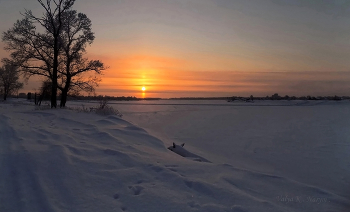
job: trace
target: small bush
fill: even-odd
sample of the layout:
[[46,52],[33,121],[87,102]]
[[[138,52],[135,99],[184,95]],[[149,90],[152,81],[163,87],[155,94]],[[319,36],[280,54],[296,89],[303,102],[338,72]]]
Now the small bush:
[[111,106],[108,105],[108,100],[105,98],[104,98],[100,100],[99,105],[95,110],[96,114],[103,115],[116,115],[120,117],[122,117],[122,115],[119,111],[115,109]]
[[99,103],[99,106],[95,107],[85,107],[83,104],[82,107],[66,107],[67,109],[77,111],[79,112],[92,113],[92,112],[100,115],[116,115],[120,117],[122,117],[122,115],[119,111],[108,105],[108,100],[106,99],[101,99]]

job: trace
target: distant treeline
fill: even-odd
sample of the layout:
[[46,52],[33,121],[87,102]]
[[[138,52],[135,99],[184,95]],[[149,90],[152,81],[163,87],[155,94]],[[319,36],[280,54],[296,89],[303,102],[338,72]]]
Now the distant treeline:
[[225,100],[231,97],[180,97],[178,98],[169,98],[169,100]]
[[[68,100],[99,100],[103,99],[115,101],[131,101],[150,100],[160,100],[163,98],[138,98],[134,96],[120,96],[122,97],[106,96],[101,95],[95,96],[78,96],[74,95],[73,97],[72,95],[67,97]],[[8,97],[15,98],[21,98],[34,99],[35,95],[35,93],[20,93],[17,95],[11,95]],[[57,96],[57,99],[60,100],[60,96]],[[49,100],[49,98],[44,98],[44,100]],[[41,95],[37,93],[36,95],[38,96]]]
[[[279,96],[277,93],[270,96],[262,97],[255,97],[252,95],[248,97],[237,96],[227,97],[190,97],[168,98],[138,98],[134,96],[120,96],[122,97],[106,96],[101,95],[95,96],[68,96],[68,100],[99,100],[104,99],[116,101],[129,101],[152,100],[216,100],[239,101],[246,101],[248,102],[256,100],[334,100],[336,101],[350,99],[350,96],[336,96],[338,95],[332,96],[302,96],[298,97],[285,95],[286,96]],[[20,93],[17,95],[12,95],[9,97],[18,98],[22,98],[33,99],[35,93],[30,93],[26,94],[24,93]],[[60,99],[60,96],[57,97]]]
[[248,97],[239,96],[225,97],[186,97],[174,98],[170,98],[170,100],[221,100],[236,101],[234,100],[243,101],[266,100],[337,100],[350,99],[350,97],[348,96],[302,96],[298,97],[294,96],[287,96],[289,95],[283,96],[279,96],[277,93],[270,96],[262,97],[255,97],[252,95]]
[[300,96],[300,97],[284,95],[286,96],[280,96],[276,93],[271,96],[261,97],[255,97],[252,95],[249,97],[242,97],[238,96],[228,97],[227,100],[230,101],[237,101],[235,100],[241,101],[245,101],[264,100],[333,100],[337,101],[346,99],[350,99],[350,97],[348,96],[336,96],[338,95],[332,96]]

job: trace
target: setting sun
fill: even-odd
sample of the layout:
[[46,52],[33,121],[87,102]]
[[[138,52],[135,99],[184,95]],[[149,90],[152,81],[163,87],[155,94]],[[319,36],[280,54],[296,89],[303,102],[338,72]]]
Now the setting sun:
[[144,87],[143,86],[141,90],[144,91],[147,89]]

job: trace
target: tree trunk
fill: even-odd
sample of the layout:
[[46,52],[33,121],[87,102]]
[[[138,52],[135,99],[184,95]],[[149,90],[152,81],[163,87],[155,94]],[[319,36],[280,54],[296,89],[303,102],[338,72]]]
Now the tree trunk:
[[67,76],[67,79],[64,89],[62,89],[62,94],[60,104],[61,109],[63,106],[64,108],[67,100],[67,98],[69,89],[71,81],[71,77]]
[[9,93],[8,86],[8,85],[5,85],[4,90],[4,100],[5,102]]
[[57,107],[57,81],[58,63],[59,48],[58,43],[58,35],[55,35],[54,48],[54,62],[53,66],[52,83],[51,101],[51,108],[55,107],[56,109]]
[[52,84],[51,101],[51,108],[55,107],[56,109],[57,107],[57,71],[56,74],[56,78],[54,75],[53,79]]
[[66,101],[67,101],[67,97],[68,93],[67,95],[68,92],[64,90],[62,90],[62,94],[61,98],[60,105],[61,108],[65,107]]

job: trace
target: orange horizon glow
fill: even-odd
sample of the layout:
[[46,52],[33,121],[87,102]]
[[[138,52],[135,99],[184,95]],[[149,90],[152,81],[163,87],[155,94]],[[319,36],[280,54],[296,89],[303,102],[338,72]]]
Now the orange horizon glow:
[[[246,68],[241,67],[230,71],[224,70],[196,69],[197,64],[190,60],[180,59],[162,56],[135,54],[137,55],[115,58],[104,58],[103,60],[110,68],[106,70],[101,81],[98,91],[110,96],[133,96],[145,98],[146,96],[145,92],[147,89],[147,97],[159,97],[163,98],[178,97],[213,96],[253,95],[260,96],[272,95],[274,93],[283,93],[290,95],[300,95],[294,91],[298,82],[301,78],[306,82],[310,81],[311,84],[316,82],[314,72],[312,71],[267,71],[250,68],[251,64]],[[317,72],[318,80],[338,80],[344,77],[348,79],[347,72],[343,72],[337,75],[325,72]]]

